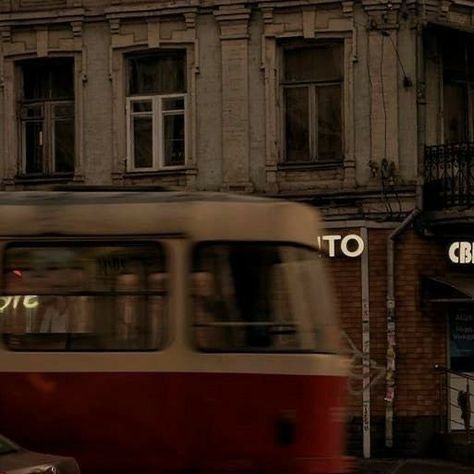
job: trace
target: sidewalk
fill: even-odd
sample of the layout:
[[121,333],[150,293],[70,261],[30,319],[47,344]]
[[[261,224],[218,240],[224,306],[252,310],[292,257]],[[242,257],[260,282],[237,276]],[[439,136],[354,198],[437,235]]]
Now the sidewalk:
[[449,474],[463,474],[474,473],[474,467],[467,466],[442,460],[430,459],[373,459],[369,460],[357,460],[355,473],[360,474]]

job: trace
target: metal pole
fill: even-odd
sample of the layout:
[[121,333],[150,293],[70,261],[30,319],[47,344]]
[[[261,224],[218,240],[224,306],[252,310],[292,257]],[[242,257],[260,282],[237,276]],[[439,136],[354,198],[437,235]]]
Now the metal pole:
[[388,449],[393,447],[393,425],[395,389],[396,355],[396,335],[395,312],[395,266],[394,262],[395,246],[395,240],[412,222],[421,211],[416,207],[397,228],[388,236],[387,243],[387,293],[386,298],[387,320],[387,340],[386,363],[386,394],[385,399],[386,403],[385,416],[385,445]]
[[368,257],[368,235],[367,228],[361,228],[360,233],[362,238],[365,243],[365,250],[362,254],[361,259],[361,276],[362,310],[362,374],[363,378],[362,382],[363,426],[363,456],[367,459],[371,457],[371,404],[370,381],[370,321],[369,298],[369,280]]
[[[466,415],[467,420],[466,423],[466,427],[467,443],[469,446],[470,442],[470,417],[471,413],[470,400],[470,387],[469,378],[466,378],[466,394],[467,392]],[[468,445],[468,454],[470,449]]]

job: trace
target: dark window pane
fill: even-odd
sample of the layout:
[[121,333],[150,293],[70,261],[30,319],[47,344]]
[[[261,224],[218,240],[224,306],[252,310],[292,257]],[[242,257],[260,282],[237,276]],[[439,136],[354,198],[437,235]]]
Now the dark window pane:
[[457,143],[466,141],[468,134],[467,99],[466,88],[463,84],[444,83],[444,133],[446,143]]
[[169,53],[157,53],[152,55],[133,57],[129,58],[129,86],[130,94],[161,94],[182,92],[186,91],[185,52],[171,52]]
[[72,58],[68,58],[66,59],[62,59],[54,60],[51,66],[51,98],[74,98],[74,64]]
[[472,34],[468,34],[463,32],[451,30],[448,32],[443,32],[439,37],[439,41],[442,56],[442,60],[444,72],[444,78],[446,82],[454,80],[467,81],[465,79],[474,80],[474,71],[471,65],[474,60],[474,43]]
[[55,141],[54,145],[55,147],[55,172],[74,172],[74,145],[75,141],[74,124],[74,120],[59,120],[55,122],[55,129],[54,133]]
[[23,92],[24,98],[28,100],[35,99],[70,98],[74,98],[74,87],[73,70],[74,60],[71,58],[59,58],[55,59],[38,59],[25,61],[21,63],[21,67],[23,76]]
[[343,79],[343,49],[342,45],[333,45],[329,46],[304,47],[293,49],[287,49],[284,54],[285,58],[285,79],[292,81],[306,80],[323,81],[339,81]]
[[153,121],[151,116],[149,117],[133,117],[132,125],[134,149],[133,148],[134,158],[134,168],[149,168],[153,166],[153,134],[152,130],[153,126]]
[[132,111],[135,112],[151,112],[152,110],[152,102],[150,101],[133,101],[132,104]]
[[163,110],[183,110],[184,108],[184,98],[180,97],[182,98],[171,98],[163,99]]
[[341,86],[326,86],[317,89],[318,105],[318,142],[317,159],[320,161],[333,161],[342,159],[342,137],[341,102]]
[[70,103],[66,103],[68,104],[58,104],[54,105],[54,117],[57,118],[66,118],[70,119],[74,117],[74,105]]
[[[471,108],[470,109],[470,123],[471,129],[474,134],[474,83],[470,83],[470,98],[471,96],[470,104]],[[474,141],[474,136],[470,136],[470,141]]]
[[302,87],[290,88],[285,89],[285,106],[286,114],[285,118],[286,130],[286,161],[307,161],[311,159],[309,148],[309,117],[308,88]]
[[164,115],[164,135],[165,157],[164,156],[165,166],[175,166],[184,165],[185,159],[185,142],[184,135],[185,137],[184,124],[184,115]]
[[47,68],[43,67],[34,62],[29,62],[26,64],[22,65],[23,83],[23,95],[25,99],[45,99],[49,98],[49,76]]
[[42,157],[43,149],[42,143],[43,135],[43,126],[42,122],[24,122],[25,132],[25,157],[26,161],[25,166],[25,171],[27,174],[36,173],[43,173],[43,155]]
[[35,118],[39,119],[43,118],[43,109],[42,105],[35,105],[33,106],[26,106],[22,107],[21,112],[21,117],[22,119]]
[[449,342],[450,356],[450,369],[457,371],[472,372],[474,368],[474,317],[473,308],[469,305],[451,305],[449,317],[450,338]]

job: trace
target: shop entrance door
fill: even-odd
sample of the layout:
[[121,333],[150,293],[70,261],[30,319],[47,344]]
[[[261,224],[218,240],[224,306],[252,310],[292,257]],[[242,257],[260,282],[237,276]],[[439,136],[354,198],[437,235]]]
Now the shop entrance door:
[[[453,371],[463,373],[474,376],[474,305],[470,304],[454,305],[449,309],[449,368]],[[461,409],[459,405],[459,395],[462,391],[466,391],[466,378],[452,374],[448,374],[448,412],[449,428],[451,431],[464,430],[464,423],[461,413]],[[470,396],[471,407],[474,411],[474,380],[469,381],[471,397]],[[471,428],[473,427],[474,419],[471,419]]]

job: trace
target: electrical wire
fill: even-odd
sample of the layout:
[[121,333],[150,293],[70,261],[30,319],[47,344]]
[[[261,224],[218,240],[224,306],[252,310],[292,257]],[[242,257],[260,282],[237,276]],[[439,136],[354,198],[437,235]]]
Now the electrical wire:
[[[384,117],[384,156],[385,162],[388,162],[387,155],[387,148],[388,144],[387,139],[388,127],[387,120],[387,107],[385,95],[385,88],[383,72],[384,52],[384,39],[387,35],[397,57],[397,61],[402,71],[404,77],[404,81],[409,80],[398,49],[390,33],[382,29],[378,30],[381,34],[381,44],[380,63],[379,68],[382,102]],[[367,44],[366,49],[367,57],[366,64],[368,81],[370,86],[369,101],[369,122],[370,130],[372,130],[372,106],[373,84],[369,60],[369,37],[367,34]],[[386,183],[387,178],[381,170],[380,176],[382,184],[381,195],[387,214],[386,219],[393,218],[394,212],[387,194]],[[403,215],[403,208],[399,194],[394,185],[393,192],[398,205],[397,217],[401,218]],[[367,30],[370,29],[369,24],[362,23],[353,18],[353,22]],[[372,151],[372,134],[369,135],[370,148]],[[378,2],[385,5],[389,3],[382,0],[378,0]]]
[[407,75],[400,56],[398,49],[393,40],[392,36],[389,34],[388,33],[388,37],[396,54],[397,60],[402,70],[403,74],[405,80],[408,79],[408,75]]
[[[383,158],[384,162],[388,165],[387,153],[387,108],[385,98],[385,88],[383,71],[384,55],[384,44],[385,36],[382,34],[381,39],[380,63],[379,65],[380,83],[382,104],[384,119],[384,153]],[[393,212],[392,208],[386,193],[385,185],[385,181],[388,177],[384,175],[383,169],[381,173],[382,185],[382,194],[385,205],[389,214],[388,219],[392,218]]]

